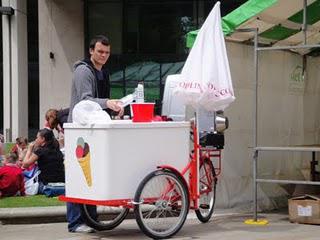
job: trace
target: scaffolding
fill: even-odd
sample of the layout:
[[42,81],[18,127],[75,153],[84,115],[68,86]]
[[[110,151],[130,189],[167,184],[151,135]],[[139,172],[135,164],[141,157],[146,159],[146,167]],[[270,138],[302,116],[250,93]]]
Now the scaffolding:
[[[257,187],[258,183],[282,183],[314,185],[320,185],[320,181],[316,181],[316,173],[315,166],[318,164],[315,158],[316,152],[320,152],[320,145],[313,145],[291,146],[278,146],[274,147],[262,146],[258,146],[257,140],[258,134],[258,71],[259,63],[258,59],[260,51],[265,51],[288,50],[292,49],[315,48],[320,48],[320,44],[316,44],[310,45],[307,44],[307,38],[306,34],[307,30],[307,0],[303,0],[303,21],[302,26],[303,36],[303,44],[294,46],[284,46],[258,47],[258,28],[253,28],[241,29],[235,30],[241,32],[254,32],[254,63],[255,73],[254,91],[253,128],[253,183],[253,219],[256,223],[257,219]],[[258,166],[258,160],[259,152],[263,151],[278,151],[301,152],[312,152],[311,171],[311,180],[309,181],[288,180],[268,179],[258,178],[257,172]],[[306,57],[302,55],[303,61],[303,73],[306,66]]]

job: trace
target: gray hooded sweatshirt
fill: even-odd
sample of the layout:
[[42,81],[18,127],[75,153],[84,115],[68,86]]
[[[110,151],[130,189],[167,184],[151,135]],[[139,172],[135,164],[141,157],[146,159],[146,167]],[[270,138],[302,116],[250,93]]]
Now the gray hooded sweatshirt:
[[104,110],[106,107],[106,101],[109,99],[103,98],[97,98],[98,94],[98,90],[96,80],[95,74],[95,70],[87,63],[83,61],[79,61],[74,64],[74,70],[72,82],[70,106],[68,118],[68,122],[72,122],[72,113],[74,106],[78,103],[83,100],[89,100],[98,103]]

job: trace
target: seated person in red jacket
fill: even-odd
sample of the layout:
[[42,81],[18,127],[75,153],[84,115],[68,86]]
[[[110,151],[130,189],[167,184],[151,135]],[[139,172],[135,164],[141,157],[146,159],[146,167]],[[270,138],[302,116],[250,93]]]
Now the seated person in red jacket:
[[0,197],[5,197],[19,195],[25,196],[24,179],[22,169],[17,166],[16,163],[18,159],[18,156],[14,153],[10,153],[5,156],[4,162],[4,166],[0,168]]

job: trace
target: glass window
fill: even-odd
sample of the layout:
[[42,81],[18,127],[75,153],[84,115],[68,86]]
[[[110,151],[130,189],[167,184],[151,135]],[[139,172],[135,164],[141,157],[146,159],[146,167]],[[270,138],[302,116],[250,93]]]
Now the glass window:
[[[29,103],[28,112],[28,128],[29,130],[28,135],[29,139],[35,139],[39,126],[39,56],[38,49],[39,51],[38,36],[38,0],[27,0],[27,8],[28,16],[27,14],[28,40],[28,105]],[[44,116],[40,120],[40,121],[44,121]]]
[[118,54],[122,53],[122,4],[122,0],[117,0],[113,1],[94,1],[88,5],[88,27],[89,41],[93,36],[101,34],[105,35],[109,37],[112,43],[111,50],[113,54]]
[[[216,1],[210,0],[89,0],[85,3],[88,6],[86,20],[87,18],[87,29],[86,36],[88,41],[96,34],[105,34],[110,38],[112,54],[108,62],[111,73],[111,98],[120,98],[127,94],[132,93],[138,82],[143,81],[145,86],[145,97],[147,101],[155,101],[160,103],[162,96],[166,75],[179,73],[182,68],[188,52],[185,46],[185,39],[186,33],[199,28],[202,24],[214,5]],[[222,1],[221,8],[222,15],[224,15],[246,1],[244,0],[237,0],[233,1]]]
[[126,20],[127,24],[125,25],[126,43],[124,50],[127,53],[154,54],[178,54],[185,53],[185,48],[183,40],[186,30],[184,24],[187,20],[191,21],[194,19],[193,8],[193,1],[147,1],[139,2],[130,0],[125,11],[128,18]]

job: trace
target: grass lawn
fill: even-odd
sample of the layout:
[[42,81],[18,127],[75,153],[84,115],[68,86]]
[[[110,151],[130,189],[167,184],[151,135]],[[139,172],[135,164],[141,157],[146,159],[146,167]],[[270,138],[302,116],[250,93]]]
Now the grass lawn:
[[49,198],[44,195],[34,195],[34,196],[14,197],[10,197],[0,198],[0,208],[7,208],[28,207],[37,207],[56,206],[61,206],[65,205],[65,202],[60,202],[57,197],[51,197]]

